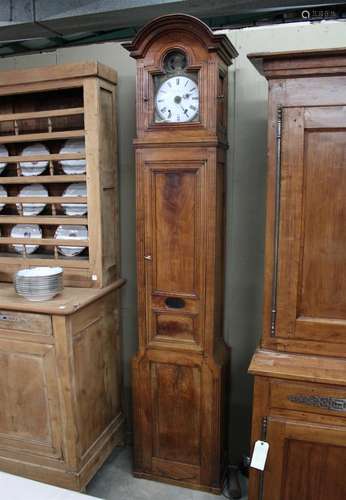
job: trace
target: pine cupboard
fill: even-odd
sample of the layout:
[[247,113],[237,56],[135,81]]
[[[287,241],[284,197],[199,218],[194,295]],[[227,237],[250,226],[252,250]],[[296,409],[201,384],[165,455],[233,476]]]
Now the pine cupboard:
[[[0,470],[75,490],[83,490],[117,444],[122,444],[124,439],[124,418],[122,404],[121,346],[119,312],[120,289],[125,281],[119,277],[118,222],[118,198],[116,152],[116,74],[112,69],[94,62],[81,63],[23,70],[0,72],[0,145],[6,145],[9,156],[1,161],[8,163],[0,175],[0,185],[8,192],[0,201],[4,205],[0,214]],[[17,295],[11,282],[16,270],[32,266],[60,266],[64,268],[64,291],[53,299],[43,302],[31,302]],[[53,236],[58,225],[73,227],[82,225],[88,228],[88,240],[59,240]],[[17,224],[38,224],[42,230],[41,239],[11,238],[11,228]],[[24,161],[47,162],[46,170],[39,175],[23,175],[20,164]],[[39,184],[47,189],[48,197],[19,197],[21,187]],[[85,160],[86,172],[77,174],[64,171],[59,162],[66,160]],[[60,152],[66,140],[76,138],[85,140],[85,152]],[[63,197],[64,189],[74,183],[86,183],[86,196]],[[23,147],[40,142],[47,148],[48,153],[23,157]],[[86,205],[87,212],[79,216],[65,214],[62,203]],[[42,203],[45,207],[40,215],[23,214],[24,199],[26,203]],[[82,254],[68,256],[60,254],[58,245],[84,247]],[[14,244],[39,244],[36,252],[19,254],[12,249]]]
[[346,49],[306,52],[254,54],[248,57],[263,73],[269,83],[268,132],[268,180],[264,311],[262,342],[251,363],[250,371],[255,377],[252,435],[252,444],[260,438],[269,442],[269,454],[264,473],[251,469],[249,500],[321,500],[327,498],[341,500],[346,497],[346,279],[346,237],[345,228],[346,200],[346,91]]

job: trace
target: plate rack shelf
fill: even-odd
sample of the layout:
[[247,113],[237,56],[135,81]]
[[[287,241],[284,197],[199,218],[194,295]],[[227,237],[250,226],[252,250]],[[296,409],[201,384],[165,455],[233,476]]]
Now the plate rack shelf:
[[[5,146],[9,156],[0,158],[6,166],[0,175],[0,206],[4,207],[0,210],[0,281],[12,281],[14,273],[20,268],[38,265],[63,266],[66,285],[102,288],[118,278],[118,227],[115,100],[116,90],[116,72],[98,63],[89,63],[70,64],[37,69],[7,72],[8,78],[0,77],[0,147]],[[61,225],[71,228],[75,226],[83,226],[88,228],[88,239],[61,240],[54,237],[56,230]],[[42,235],[39,239],[31,237],[19,238],[11,236],[12,228],[18,224],[38,224]],[[86,173],[67,174],[60,163],[65,160],[86,160]],[[24,175],[20,164],[24,162],[45,162],[47,168],[39,175]],[[23,186],[43,185],[49,196],[19,196]],[[86,151],[62,153],[61,148],[72,138],[84,141]],[[86,183],[86,196],[63,196],[64,190],[73,183]],[[82,215],[66,215],[62,204],[86,204],[87,212]],[[23,213],[23,203],[44,204],[42,212],[36,215]],[[23,150],[32,144],[42,144],[49,154],[23,154]],[[84,247],[80,254],[70,257],[64,256],[58,248],[62,245],[66,247]],[[30,253],[24,244],[39,246],[34,252]],[[13,245],[22,245],[22,253],[17,253]]]

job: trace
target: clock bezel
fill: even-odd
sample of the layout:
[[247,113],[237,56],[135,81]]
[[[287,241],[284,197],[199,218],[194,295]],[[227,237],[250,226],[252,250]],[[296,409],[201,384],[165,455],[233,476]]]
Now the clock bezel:
[[[199,86],[198,75],[196,72],[184,71],[180,71],[176,73],[167,73],[161,78],[158,74],[154,79],[154,115],[153,119],[155,124],[164,124],[164,123],[172,125],[176,124],[180,125],[192,123],[196,123],[200,122],[200,90]],[[196,114],[191,120],[181,121],[183,122],[175,121],[165,121],[164,119],[160,120],[161,116],[157,108],[157,95],[162,85],[167,81],[171,79],[178,77],[185,77],[194,82],[198,89],[198,109]]]
[[[193,63],[194,58],[188,47],[178,44],[164,48],[158,59],[158,65],[145,68],[148,80],[148,95],[146,100],[148,101],[148,125],[147,129],[168,128],[201,128],[203,125],[203,101],[202,97],[203,83],[201,76],[203,69],[202,65]],[[199,103],[198,118],[190,121],[182,122],[177,122],[155,121],[156,109],[156,96],[158,87],[156,82],[159,81],[161,85],[165,80],[177,75],[181,76],[185,76],[193,80],[198,87],[199,95]],[[171,53],[175,51],[185,53],[187,64],[183,71],[176,73],[169,73],[165,70],[164,65],[166,57]]]

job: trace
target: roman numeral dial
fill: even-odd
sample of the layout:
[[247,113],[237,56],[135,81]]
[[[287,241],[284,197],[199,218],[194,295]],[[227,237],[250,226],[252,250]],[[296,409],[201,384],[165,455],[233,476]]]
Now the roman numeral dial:
[[162,83],[158,89],[155,99],[156,112],[160,119],[159,121],[163,121],[169,123],[179,123],[192,121],[198,115],[199,109],[199,94],[198,87],[195,81],[185,76],[175,76]]

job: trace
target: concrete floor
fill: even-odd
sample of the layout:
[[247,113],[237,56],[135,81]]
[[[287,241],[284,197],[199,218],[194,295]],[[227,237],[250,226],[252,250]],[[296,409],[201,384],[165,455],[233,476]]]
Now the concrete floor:
[[[101,498],[105,500],[213,500],[225,498],[210,494],[142,479],[137,479],[132,476],[132,460],[130,448],[117,448],[87,487],[87,494]],[[243,494],[246,493],[246,484],[243,480]],[[248,498],[244,495],[241,500],[245,500]]]

